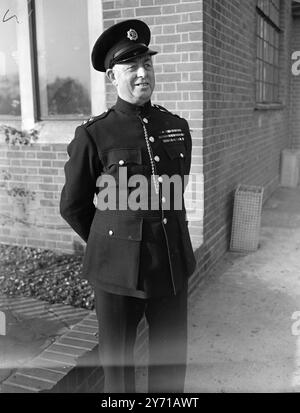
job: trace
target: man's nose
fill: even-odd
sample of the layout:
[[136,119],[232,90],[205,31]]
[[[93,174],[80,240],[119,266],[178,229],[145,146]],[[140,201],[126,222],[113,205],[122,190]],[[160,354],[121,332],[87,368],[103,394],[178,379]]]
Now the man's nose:
[[137,72],[137,77],[145,77],[146,73],[146,71],[144,67],[143,66],[139,66]]

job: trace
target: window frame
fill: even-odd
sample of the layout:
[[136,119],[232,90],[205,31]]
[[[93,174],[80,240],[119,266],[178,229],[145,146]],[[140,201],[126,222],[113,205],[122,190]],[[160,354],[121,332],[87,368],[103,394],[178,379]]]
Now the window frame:
[[[281,15],[282,5],[281,0],[278,0],[278,9],[274,3],[274,0],[266,0],[269,2],[267,3],[263,0],[265,6],[267,4],[268,12],[267,14],[264,9],[260,7],[261,0],[257,0],[256,5],[256,30],[255,35],[256,43],[255,72],[254,76],[255,80],[255,92],[254,92],[256,108],[274,108],[282,106],[280,91],[281,65],[280,64],[281,39],[281,35],[283,31],[281,27]],[[277,22],[270,17],[270,4],[278,11]],[[270,42],[270,36],[269,27],[278,34],[278,42],[274,40],[274,35]],[[266,31],[261,36],[260,18],[266,25]],[[267,93],[267,89],[271,87],[271,100],[263,100]],[[271,83],[266,77],[265,70],[270,70],[272,73]],[[272,50],[271,61],[270,61],[268,56],[266,57],[265,52],[270,53]],[[260,56],[260,43],[262,49],[262,53]],[[276,64],[275,55],[277,51],[277,62]],[[277,81],[274,81],[275,73]],[[265,44],[268,46],[266,51]],[[259,96],[262,92],[262,98]]]

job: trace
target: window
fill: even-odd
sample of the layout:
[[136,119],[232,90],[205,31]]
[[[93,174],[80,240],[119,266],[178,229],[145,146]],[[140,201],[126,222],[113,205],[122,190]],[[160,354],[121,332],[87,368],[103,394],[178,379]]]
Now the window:
[[[62,120],[75,121],[79,118],[84,118],[101,113],[106,109],[105,94],[105,77],[100,75],[92,67],[90,58],[93,45],[103,29],[102,12],[102,2],[98,0],[0,0],[0,115],[1,121],[21,119],[23,129],[32,129],[38,120],[48,121],[43,125],[49,125],[49,132],[53,124],[53,120]],[[65,134],[66,126],[71,131],[74,125],[56,122],[56,131],[61,126]],[[48,128],[43,128],[45,139],[49,138]]]
[[274,103],[279,103],[279,51],[280,33],[281,31],[279,26],[280,12],[280,0],[258,0],[256,9],[257,11],[257,44],[256,67],[256,102],[265,104]]
[[17,22],[12,11],[16,9],[16,0],[1,0],[1,12],[0,35],[0,116],[6,115],[7,116],[20,116],[21,114],[19,76],[18,53],[17,28]]
[[90,88],[90,63],[87,0],[37,0],[35,4],[36,31],[38,84],[40,108],[40,115],[42,119],[50,117],[57,117],[69,115],[85,117],[91,113]]

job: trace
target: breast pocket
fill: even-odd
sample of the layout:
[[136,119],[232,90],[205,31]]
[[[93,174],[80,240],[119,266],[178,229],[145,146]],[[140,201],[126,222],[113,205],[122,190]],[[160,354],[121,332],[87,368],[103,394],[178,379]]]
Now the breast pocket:
[[167,155],[167,156],[171,162],[171,166],[172,174],[179,174],[182,176],[184,175],[185,167],[186,155],[187,155],[185,146],[184,144],[180,142],[181,143],[163,143],[163,147]]

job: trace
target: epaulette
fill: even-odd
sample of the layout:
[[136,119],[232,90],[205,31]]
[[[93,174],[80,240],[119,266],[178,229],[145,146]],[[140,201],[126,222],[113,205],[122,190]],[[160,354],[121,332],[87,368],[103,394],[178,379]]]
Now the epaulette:
[[95,122],[96,121],[100,119],[102,119],[106,117],[111,110],[111,108],[108,109],[108,110],[99,115],[91,117],[88,119],[84,121],[83,121],[81,125],[88,126]]
[[170,114],[179,118],[180,118],[180,116],[171,112],[164,107],[160,105],[156,104],[152,104],[154,105],[152,106],[158,109],[162,112]]

